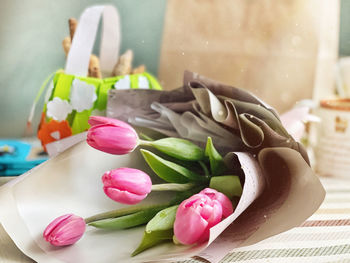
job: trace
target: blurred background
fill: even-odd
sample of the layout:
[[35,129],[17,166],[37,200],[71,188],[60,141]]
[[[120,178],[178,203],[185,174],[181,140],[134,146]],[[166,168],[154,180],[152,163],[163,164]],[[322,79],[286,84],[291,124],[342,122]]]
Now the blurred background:
[[[107,1],[87,0],[73,1],[63,0],[59,1],[37,0],[26,1],[10,0],[2,0],[0,12],[0,55],[1,59],[0,68],[0,137],[22,137],[31,105],[42,83],[47,76],[58,69],[65,67],[65,57],[61,44],[64,37],[69,34],[67,21],[71,17],[79,17],[84,8],[90,5],[106,2]],[[148,71],[156,75],[158,74],[167,1],[163,0],[116,0],[107,2],[113,4],[118,8],[121,18],[122,38],[121,53],[130,48],[134,51],[136,65],[145,64]],[[344,56],[350,55],[350,0],[341,0],[340,10],[339,55]],[[36,124],[42,109],[42,103],[37,108]],[[200,11],[199,1],[194,1],[198,3],[198,10]]]
[[340,19],[340,32],[339,51],[339,55],[342,56],[349,56],[350,54],[350,15],[349,17],[350,9],[350,1],[348,0],[341,0]]
[[[0,67],[0,137],[19,137],[23,135],[30,108],[37,93],[42,83],[49,74],[65,67],[65,55],[62,48],[62,39],[69,34],[68,25],[68,18],[73,17],[78,19],[83,10],[88,6],[99,3],[103,4],[110,3],[116,5],[120,13],[122,34],[121,53],[130,48],[134,51],[134,59],[135,65],[146,64],[148,71],[157,74],[166,1],[160,0],[133,0],[101,1],[91,0],[71,1],[67,0],[59,1],[31,0],[32,1],[1,0],[0,17],[0,56],[2,60]],[[42,102],[37,108],[36,125],[43,105]]]

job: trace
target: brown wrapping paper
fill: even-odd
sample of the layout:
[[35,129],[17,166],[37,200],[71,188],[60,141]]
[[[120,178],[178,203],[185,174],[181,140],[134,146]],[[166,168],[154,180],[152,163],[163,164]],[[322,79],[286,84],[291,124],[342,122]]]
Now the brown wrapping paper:
[[209,242],[210,246],[199,255],[215,263],[227,253],[236,247],[253,244],[266,238],[299,225],[315,212],[324,199],[325,193],[321,183],[310,167],[307,154],[303,146],[292,138],[282,125],[278,116],[272,108],[250,93],[243,90],[228,86],[201,76],[195,73],[185,72],[184,83],[183,87],[170,91],[114,90],[110,91],[107,112],[108,117],[123,119],[137,126],[144,126],[165,134],[191,139],[199,144],[204,144],[208,136],[212,137],[216,147],[227,154],[225,158],[226,164],[236,172],[238,167],[244,175],[245,185],[241,199],[236,209],[237,215],[232,215],[227,219],[211,229],[211,236]]
[[[141,169],[151,176],[153,182],[157,182],[157,178],[143,160],[138,148],[128,155],[110,155],[88,146],[86,142],[82,142],[70,148],[8,184],[0,188],[0,222],[8,234],[22,251],[37,262],[53,263],[66,262],[83,262],[87,263],[102,262],[155,262],[172,261],[197,255],[214,263],[218,262],[231,250],[238,247],[255,243],[266,238],[299,225],[319,207],[325,195],[324,189],[308,164],[308,158],[303,147],[286,132],[274,110],[254,96],[246,91],[224,85],[190,72],[186,72],[184,86],[176,90],[170,91],[138,90],[111,90],[107,110],[107,115],[125,119],[127,115],[133,123],[177,136],[191,139],[199,144],[204,143],[208,135],[212,136],[215,147],[227,153],[224,160],[231,170],[229,174],[237,174],[244,180],[242,195],[233,213],[221,222],[210,229],[210,237],[208,242],[191,246],[181,246],[168,242],[150,249],[134,257],[130,257],[142,238],[144,227],[139,227],[117,231],[102,231],[88,227],[83,238],[73,245],[58,249],[47,243],[41,236],[46,225],[54,218],[70,212],[84,217],[125,206],[109,200],[98,185],[102,174],[106,171],[120,167],[129,167]],[[171,198],[171,193],[151,193],[142,203],[158,203]]]

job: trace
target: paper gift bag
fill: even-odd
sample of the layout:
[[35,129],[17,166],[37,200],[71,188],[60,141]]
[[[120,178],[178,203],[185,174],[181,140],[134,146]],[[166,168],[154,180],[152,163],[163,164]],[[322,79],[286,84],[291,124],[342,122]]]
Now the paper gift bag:
[[284,111],[291,107],[296,101],[305,98],[311,98],[313,94],[313,87],[316,86],[315,97],[323,96],[331,91],[333,80],[333,67],[337,56],[338,38],[339,1],[315,0],[308,1],[298,0],[289,0],[277,1],[267,0],[253,1],[239,0],[235,1],[225,0],[221,1],[203,0],[188,1],[184,0],[169,0],[166,13],[159,71],[159,78],[165,89],[171,89],[181,85],[183,71],[187,69],[237,87],[247,89],[280,111]]
[[[111,77],[114,68],[118,61],[120,41],[120,28],[119,15],[116,8],[109,5],[105,5],[87,7],[81,16],[68,54],[65,70],[56,72],[52,80],[48,79],[39,92],[39,97],[46,85],[50,88],[47,93],[47,100],[45,104],[38,132],[38,137],[41,141],[43,146],[47,144],[64,138],[85,131],[90,127],[87,121],[91,114],[98,115],[105,115],[105,111],[107,102],[107,94],[109,89],[128,89],[132,88],[155,89],[161,89],[159,82],[148,72],[127,75]],[[87,77],[88,73],[90,58],[98,29],[99,19],[103,17],[102,35],[100,49],[100,65],[103,79],[97,78]]]

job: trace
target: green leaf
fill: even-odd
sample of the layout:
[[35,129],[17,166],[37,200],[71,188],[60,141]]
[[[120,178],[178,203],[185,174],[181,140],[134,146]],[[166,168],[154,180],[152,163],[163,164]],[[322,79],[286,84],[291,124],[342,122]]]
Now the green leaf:
[[140,244],[137,249],[133,252],[131,256],[135,256],[143,251],[156,245],[163,242],[172,240],[173,236],[173,229],[168,229],[170,230],[154,231],[153,231],[149,233],[145,231],[144,234],[143,238]]
[[226,175],[224,176],[216,176],[211,178],[210,182],[209,187],[214,189],[224,194],[230,199],[231,199],[235,196],[241,196],[242,194],[242,188],[239,177],[230,175]]
[[149,209],[141,211],[128,215],[115,218],[107,219],[96,221],[90,223],[88,224],[97,228],[113,230],[125,229],[145,224],[151,220],[159,211],[165,208],[164,206],[160,206],[158,207]]
[[209,157],[211,171],[212,175],[221,175],[226,169],[225,162],[224,164],[223,158],[218,152],[215,148],[212,141],[211,137],[208,137],[206,146],[205,151],[205,155]]
[[124,216],[136,213],[141,211],[154,209],[159,210],[160,210],[171,205],[172,205],[176,204],[172,202],[166,202],[168,203],[158,204],[153,204],[149,205],[141,204],[136,205],[128,206],[118,209],[94,215],[90,217],[85,218],[86,225],[96,221],[107,219],[115,218]]
[[173,157],[167,155],[163,153],[159,152],[158,155],[159,156],[171,162],[175,163],[188,169],[196,173],[201,174],[202,174],[203,170],[199,162],[187,161],[177,159]]
[[208,178],[197,174],[184,167],[172,162],[166,160],[147,150],[141,149],[141,152],[144,158],[153,171],[161,178],[166,181],[172,183],[187,183],[191,181],[204,182],[208,181]]
[[173,234],[173,227],[175,220],[176,216],[176,212],[178,208],[178,205],[169,207],[159,212],[150,220],[146,226],[146,230],[145,230],[143,238],[139,246],[131,255],[134,256],[145,250],[158,244],[164,241],[172,240]]
[[150,220],[146,226],[146,232],[148,232],[160,230],[165,230],[172,229],[175,219],[177,210],[179,205],[175,205],[164,209],[160,211]]
[[193,143],[187,140],[178,138],[168,137],[169,138],[165,138],[151,142],[151,145],[158,150],[168,155],[178,159],[180,160],[189,161],[197,161],[201,160],[205,157],[204,152],[204,150]]

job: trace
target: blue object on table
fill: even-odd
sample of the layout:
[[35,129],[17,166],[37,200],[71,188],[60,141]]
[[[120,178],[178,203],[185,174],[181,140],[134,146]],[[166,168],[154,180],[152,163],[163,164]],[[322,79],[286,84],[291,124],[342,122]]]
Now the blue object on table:
[[26,143],[16,140],[0,140],[0,176],[14,176],[22,174],[31,169],[37,165],[47,160],[47,157],[38,156],[38,158],[33,159],[29,160],[28,157],[31,151],[32,147],[30,144]]

